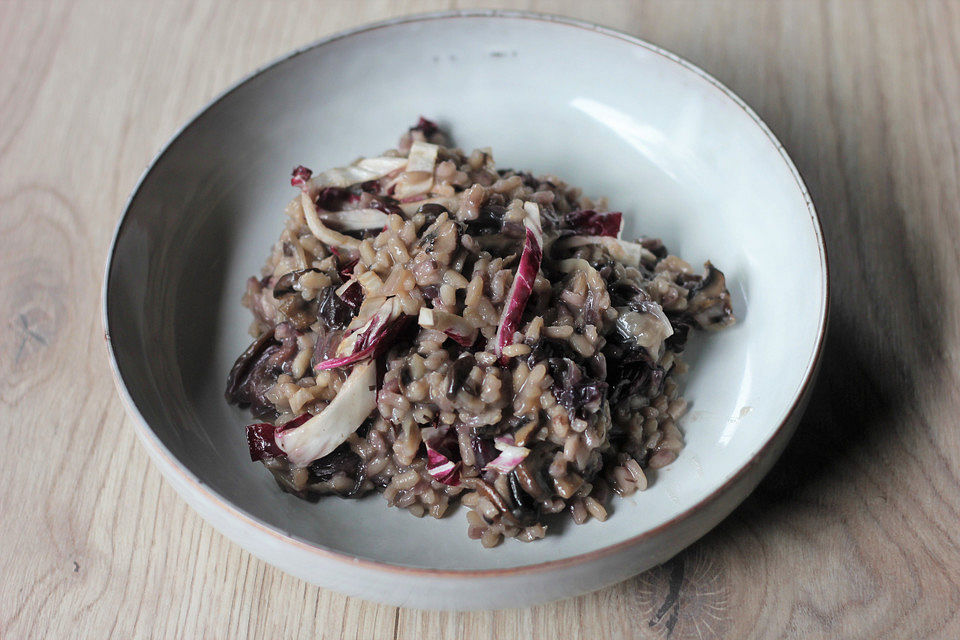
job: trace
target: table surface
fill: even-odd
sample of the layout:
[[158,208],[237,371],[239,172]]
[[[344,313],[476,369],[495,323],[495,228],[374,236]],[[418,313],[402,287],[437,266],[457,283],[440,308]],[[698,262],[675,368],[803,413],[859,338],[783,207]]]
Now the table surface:
[[833,315],[822,370],[809,410],[783,458],[751,497],[711,534],[664,566],[602,592],[525,610],[467,613],[424,612],[368,603],[309,585],[257,560],[206,525],[163,481],[135,439],[108,372],[100,320],[100,285],[108,244],[126,197],[152,156],[185,119],[235,80],[275,57],[329,33],[392,15],[460,7],[453,1],[260,3],[150,2],[0,2],[0,443],[8,455],[0,473],[0,638],[118,637],[541,638],[835,638],[960,637],[960,429],[960,322],[960,3],[854,2],[524,2],[522,7],[584,18],[637,35],[693,61],[742,96],[770,126],[795,160],[820,213],[832,263]]

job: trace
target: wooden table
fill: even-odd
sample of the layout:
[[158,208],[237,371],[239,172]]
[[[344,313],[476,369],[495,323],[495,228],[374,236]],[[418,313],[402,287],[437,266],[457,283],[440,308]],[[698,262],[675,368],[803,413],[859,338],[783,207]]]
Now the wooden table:
[[526,610],[462,614],[422,612],[372,604],[313,587],[255,559],[202,522],[162,480],[135,439],[108,374],[99,314],[102,269],[114,225],[140,172],[178,125],[229,84],[277,55],[332,32],[389,16],[460,6],[453,1],[256,3],[154,2],[0,2],[0,440],[4,454],[0,479],[0,638],[258,637],[401,638],[877,638],[960,637],[960,386],[960,2],[708,3],[525,2],[525,8],[562,13],[617,27],[678,53],[712,73],[752,105],[780,137],[804,176],[822,218],[832,263],[833,315],[822,372],[808,413],[786,454],[752,497],[716,530],[668,564],[606,591]]

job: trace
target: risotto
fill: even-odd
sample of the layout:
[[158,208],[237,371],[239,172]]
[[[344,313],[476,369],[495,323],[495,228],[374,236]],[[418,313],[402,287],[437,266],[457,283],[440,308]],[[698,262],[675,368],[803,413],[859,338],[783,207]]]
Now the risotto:
[[467,534],[489,548],[509,537],[528,542],[544,537],[551,515],[566,511],[575,523],[606,519],[609,494],[627,495],[647,488],[649,471],[673,463],[684,445],[677,421],[687,408],[676,381],[686,368],[680,357],[690,329],[718,330],[734,322],[723,273],[707,262],[701,275],[654,238],[621,239],[622,215],[556,178],[496,167],[488,148],[467,153],[451,146],[437,125],[423,118],[402,137],[397,149],[317,174],[299,165],[290,180],[299,191],[286,208],[285,226],[259,278],[250,278],[242,302],[253,313],[252,342],[229,373],[226,397],[263,421],[245,427],[251,458],[264,464],[283,490],[312,501],[327,493],[352,498],[374,491],[416,516],[444,517],[457,502],[466,507]]

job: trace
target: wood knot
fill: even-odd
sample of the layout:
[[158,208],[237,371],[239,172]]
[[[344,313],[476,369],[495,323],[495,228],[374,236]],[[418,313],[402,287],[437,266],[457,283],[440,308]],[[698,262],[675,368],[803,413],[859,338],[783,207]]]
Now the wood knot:
[[711,640],[725,637],[730,618],[728,611],[729,594],[725,578],[720,567],[697,547],[637,577],[638,602],[643,624],[659,638],[695,638],[699,640]]

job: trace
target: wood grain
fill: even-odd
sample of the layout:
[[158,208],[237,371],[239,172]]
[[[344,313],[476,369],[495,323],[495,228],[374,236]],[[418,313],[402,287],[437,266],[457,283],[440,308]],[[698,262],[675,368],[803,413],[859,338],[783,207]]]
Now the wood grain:
[[461,6],[459,2],[56,2],[0,1],[0,441],[5,454],[0,477],[0,638],[95,637],[555,638],[960,638],[960,391],[960,2],[490,2],[570,15],[620,28],[674,51],[720,78],[759,112],[795,159],[822,216],[831,261],[834,313],[823,369],[809,412],[785,455],[751,498],[715,531],[665,566],[602,592],[532,609],[464,614],[425,612],[369,604],[304,584],[251,557],[200,521],[161,479],[132,435],[108,374],[98,312],[101,272],[113,226],[138,175],[177,126],[230,83],[265,61],[328,33],[388,16]]

